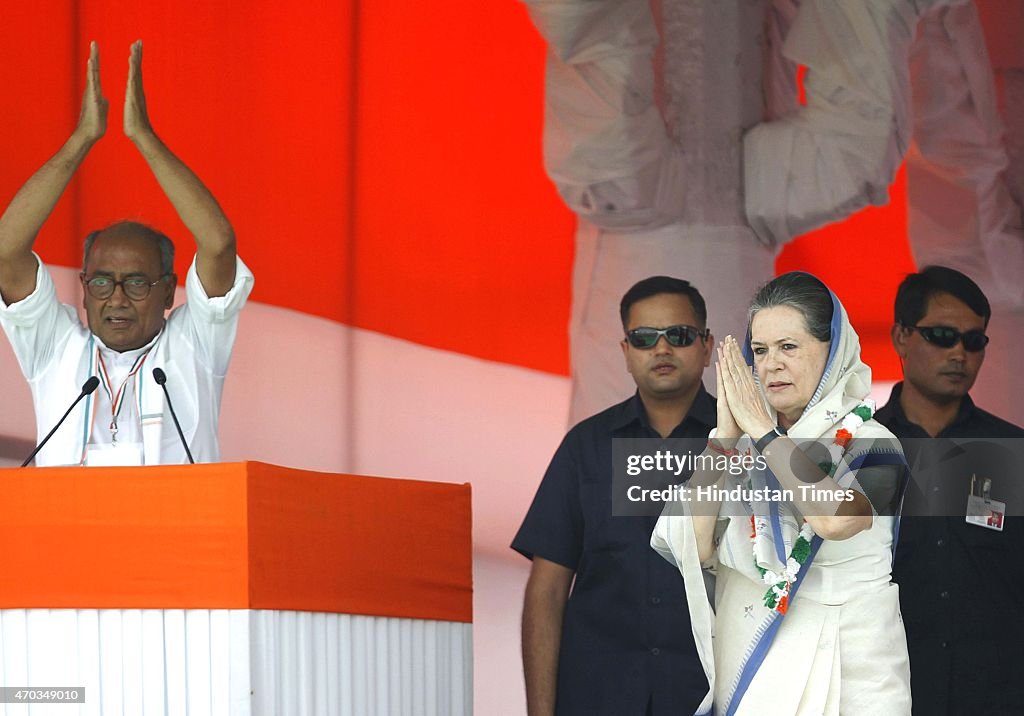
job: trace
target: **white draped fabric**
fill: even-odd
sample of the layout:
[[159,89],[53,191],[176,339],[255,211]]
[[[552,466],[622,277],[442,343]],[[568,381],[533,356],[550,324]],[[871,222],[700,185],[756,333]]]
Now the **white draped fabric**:
[[[797,235],[845,217],[868,205],[886,203],[894,174],[908,151],[911,243],[917,263],[943,263],[972,275],[1003,311],[1024,305],[1024,239],[1018,201],[1006,179],[1008,160],[988,61],[975,5],[968,0],[773,0],[744,4],[710,4],[700,0],[525,0],[532,19],[548,43],[544,152],[547,171],[566,203],[583,220],[578,231],[572,319],[573,423],[620,399],[632,389],[613,344],[620,338],[613,308],[631,280],[660,272],[688,278],[706,295],[715,334],[735,333],[743,312],[733,313],[772,272],[772,253]],[[796,65],[805,65],[806,107],[796,103]],[[1004,30],[1018,46],[1019,27]],[[721,259],[723,249],[746,258]]]
[[[1015,4],[994,4],[999,13],[987,17],[984,28],[974,3],[930,11],[922,20],[911,56],[914,112],[914,143],[907,156],[909,242],[917,265],[937,264],[949,266],[970,275],[983,289],[993,305],[993,317],[988,329],[992,341],[972,397],[984,408],[1016,423],[1024,422],[1024,406],[1017,397],[1024,388],[1024,379],[1015,359],[1024,341],[1024,239],[1021,215],[1021,178],[1024,174],[1024,123],[1020,118],[1020,100],[1024,86],[1024,59],[1019,52],[1024,16]],[[993,79],[993,68],[998,73],[1000,91]],[[986,41],[993,43],[991,61]]]
[[122,716],[453,716],[472,713],[472,625],[463,623],[312,612],[246,610],[94,610],[0,609],[0,685],[44,687],[85,686],[85,705],[0,705],[1,716]]
[[655,103],[653,57],[659,38],[648,0],[590,0],[571,2],[560,0],[528,0],[527,5],[532,19],[548,42],[544,147],[546,169],[567,205],[580,216],[600,227],[629,231],[668,224],[679,214],[678,199],[682,180],[681,151],[667,136],[665,124]]
[[[955,4],[965,0],[870,0],[866,2],[835,2],[831,0],[777,0],[769,17],[768,32],[770,55],[766,73],[770,120],[754,126],[744,139],[745,202],[748,220],[763,242],[778,247],[801,233],[842,218],[870,204],[885,204],[888,200],[888,187],[911,141],[909,55],[920,13],[932,8]],[[808,68],[805,79],[806,105],[776,119],[792,92],[780,75],[792,69],[795,62]]]
[[999,114],[996,91],[977,9],[972,3],[931,12],[922,19],[912,57],[915,144],[908,158],[910,211],[909,216],[910,241],[916,263],[954,266],[973,278],[995,304],[1005,307],[1024,306],[1024,233],[1020,209],[1012,197],[1006,179],[1010,163],[1004,140],[1004,126]]
[[[709,307],[709,326],[718,338],[743,331],[746,302],[756,286],[773,275],[773,252],[759,244],[743,216],[740,134],[760,118],[760,50],[755,41],[764,15],[756,3],[709,4],[701,0],[659,3],[657,19],[648,0],[525,0],[532,19],[548,43],[544,152],[546,169],[567,205],[581,218],[576,237],[571,328],[573,389],[570,422],[574,423],[628,396],[635,388],[621,361],[618,304],[624,292],[639,279],[662,273],[690,280],[703,294]],[[654,56],[662,42],[663,63]]]

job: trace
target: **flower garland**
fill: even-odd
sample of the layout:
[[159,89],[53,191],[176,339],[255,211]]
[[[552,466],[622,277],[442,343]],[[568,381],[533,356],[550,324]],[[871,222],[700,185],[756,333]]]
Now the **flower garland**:
[[827,464],[823,463],[819,465],[829,477],[833,477],[837,469],[842,456],[852,439],[854,434],[861,425],[873,416],[876,403],[868,397],[849,412],[841,421],[841,427],[837,430],[832,444],[828,448],[831,461]]
[[[764,596],[764,605],[784,615],[788,609],[789,596],[801,568],[808,558],[814,533],[806,520],[802,523],[798,536],[781,574],[762,567],[757,562],[758,546],[767,539],[768,529],[768,520],[763,517],[757,517],[752,513],[750,517],[751,525],[751,541],[754,546],[754,564],[768,588]],[[831,462],[818,464],[829,477],[834,476],[843,455],[858,429],[873,416],[875,404],[871,399],[865,399],[844,417],[832,443],[828,448]]]
[[[755,565],[765,584],[769,587],[764,596],[764,605],[783,614],[787,612],[789,594],[802,565],[807,559],[814,534],[809,524],[805,520],[801,526],[799,535],[786,562],[783,574],[778,574],[771,570],[762,567],[757,563],[755,550]],[[752,543],[757,544],[764,539],[768,529],[768,520],[762,517],[757,519],[753,514],[750,516],[752,529]]]

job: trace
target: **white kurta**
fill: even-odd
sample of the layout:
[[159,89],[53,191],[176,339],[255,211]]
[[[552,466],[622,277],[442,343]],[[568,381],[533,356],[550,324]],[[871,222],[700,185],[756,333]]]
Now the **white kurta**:
[[[186,440],[197,463],[219,461],[217,434],[222,388],[234,345],[239,315],[255,282],[251,271],[238,258],[234,285],[224,297],[208,298],[197,275],[194,258],[185,281],[186,303],[172,310],[161,333],[154,340],[142,370],[138,371],[131,387],[132,404],[121,417],[136,422],[126,432],[142,437],[145,464],[175,464],[188,462],[161,391],[152,376],[152,368],[161,367],[168,377],[166,384]],[[32,391],[39,440],[55,425],[88,378],[98,374],[97,351],[103,346],[80,320],[74,307],[59,303],[50,273],[40,260],[33,294],[9,306],[0,301],[0,321]],[[110,441],[97,431],[108,431],[110,403],[102,388],[80,402],[64,424],[36,457],[36,466],[82,465],[87,444]]]

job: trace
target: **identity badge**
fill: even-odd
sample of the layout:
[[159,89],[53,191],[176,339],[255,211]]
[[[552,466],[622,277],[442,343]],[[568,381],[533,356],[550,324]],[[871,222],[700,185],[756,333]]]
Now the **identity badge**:
[[980,494],[976,494],[977,482],[976,477],[972,475],[971,486],[971,494],[968,498],[966,514],[966,523],[1002,532],[1006,509],[1005,503],[994,500],[990,497],[992,481],[986,477],[981,483]]
[[88,445],[87,454],[85,465],[95,467],[134,466],[140,466],[144,464],[143,443],[117,443],[112,444]]

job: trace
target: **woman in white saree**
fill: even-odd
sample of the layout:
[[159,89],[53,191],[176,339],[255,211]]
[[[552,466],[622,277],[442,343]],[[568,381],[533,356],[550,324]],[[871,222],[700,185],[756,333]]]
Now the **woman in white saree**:
[[[891,558],[905,467],[897,439],[871,417],[870,370],[860,359],[859,341],[839,300],[817,279],[805,273],[789,273],[772,280],[757,292],[749,313],[747,339],[742,349],[754,366],[753,374],[736,340],[727,336],[718,351],[718,425],[704,455],[744,462],[745,474],[737,481],[732,470],[694,472],[685,499],[665,510],[652,535],[652,546],[679,567],[684,577],[694,638],[711,687],[698,713],[733,714],[910,714],[909,666],[896,586],[890,582]],[[717,573],[712,612],[702,566]],[[720,489],[702,496],[697,487]]]

